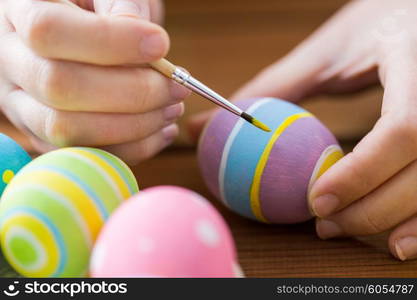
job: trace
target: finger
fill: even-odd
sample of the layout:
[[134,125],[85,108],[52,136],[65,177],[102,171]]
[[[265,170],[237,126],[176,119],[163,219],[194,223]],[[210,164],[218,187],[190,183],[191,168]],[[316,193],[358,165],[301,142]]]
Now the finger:
[[344,208],[351,203],[361,198],[376,188],[417,158],[417,128],[415,120],[417,115],[415,101],[417,94],[415,87],[417,83],[417,59],[409,53],[401,53],[390,65],[390,69],[384,81],[385,87],[382,116],[372,131],[357,145],[353,151],[340,160],[318,179],[312,188],[309,199],[312,209],[317,216],[325,217]]
[[36,151],[39,153],[45,153],[58,149],[58,147],[46,142],[42,140],[36,136],[30,133],[29,134],[29,139],[31,143],[35,150]]
[[[38,102],[22,90],[18,90],[9,94],[4,105],[8,115],[18,118],[19,122],[32,131],[34,135],[47,142],[56,146],[101,146],[124,143],[145,138],[174,122],[177,117],[166,118],[166,110],[158,110],[142,114],[121,114],[70,112],[61,111],[50,108]],[[177,115],[183,113],[183,108],[182,104],[177,104],[170,109]]]
[[47,105],[56,109],[72,111],[111,112],[120,113],[141,113],[154,110],[177,103],[189,95],[189,91],[183,87],[148,68],[107,67],[63,61],[44,59],[33,54],[21,41],[16,34],[9,34],[1,39],[0,42],[7,43],[8,47],[0,47],[0,57],[7,57],[8,61],[3,65],[4,71],[8,79]]
[[98,15],[88,11],[74,8],[58,3],[30,0],[22,0],[18,1],[9,1],[6,7],[6,15],[24,41],[39,55],[44,57],[104,65],[136,64],[154,61],[166,55],[169,47],[169,41],[167,33],[159,26],[145,20],[130,18],[117,18],[110,16]]
[[29,139],[35,151],[39,153],[44,153],[57,149],[58,147],[51,144],[42,140],[32,132],[32,130],[23,123],[20,116],[17,113],[11,109],[4,106],[3,112],[8,119],[13,123],[13,125],[22,131]]
[[[146,138],[145,139],[128,143],[103,147],[101,148],[118,156],[125,162],[133,166],[152,157],[171,144],[178,135],[179,131],[177,124],[171,124],[161,130]],[[43,153],[55,150],[57,147],[43,141],[35,136],[30,136],[30,139],[33,145],[38,152]]]
[[[327,59],[323,57],[318,49],[309,49],[313,47],[307,44],[296,50],[281,60],[263,70],[250,81],[241,88],[232,96],[232,100],[259,97],[275,97],[293,101],[297,101],[310,94],[314,93],[314,89],[322,83],[318,81],[319,74],[326,67]],[[307,56],[307,52],[312,52]],[[315,57],[312,60],[311,56]]]
[[[129,165],[133,166],[152,157],[172,143],[178,135],[179,131],[177,124],[171,124],[161,130],[146,138],[145,139],[128,143],[103,147],[101,148],[116,155]],[[29,138],[36,151],[43,153],[55,150],[58,148],[34,136],[32,134]]]
[[404,261],[405,260],[413,259],[417,258],[417,216],[414,216],[396,228],[390,235],[388,243],[391,253],[399,259]]
[[150,0],[150,20],[158,24],[163,24],[165,15],[165,9],[164,4],[162,0]]
[[[345,25],[354,17],[355,10],[350,7],[356,3],[350,3],[340,10],[309,37],[305,40],[285,57],[263,71],[247,84],[240,89],[233,97],[235,99],[271,96],[293,101],[297,101],[307,96],[322,92],[329,93],[352,92],[363,88],[377,81],[376,62],[375,55],[363,55],[355,45],[351,45],[340,37],[350,35],[351,28]],[[353,52],[359,59],[354,60]]]
[[325,219],[317,220],[317,232],[320,237],[325,239],[345,235],[353,236],[374,234],[383,232],[388,230],[399,224],[417,213],[417,203],[416,199],[417,191],[417,187],[415,183],[417,180],[417,161],[415,161],[377,189],[360,200],[356,202],[339,212]]
[[94,4],[95,12],[102,15],[125,16],[129,16],[139,18],[146,20],[150,20],[151,16],[151,2],[156,2],[152,0],[94,0]]
[[147,20],[160,24],[163,22],[163,4],[161,0],[94,0],[94,5],[96,13],[106,15],[121,16],[125,16],[139,18]]
[[135,165],[152,157],[172,143],[179,132],[178,126],[175,124],[173,124],[168,126],[160,131],[150,136],[145,139],[129,143],[118,145],[114,145],[103,147],[103,149],[112,153],[124,160],[127,164],[131,165]]
[[341,10],[281,60],[263,70],[255,78],[245,85],[233,95],[232,99],[239,99],[257,97],[276,97],[292,101],[297,101],[307,96],[312,95],[319,91],[322,85],[326,83],[329,79],[326,75],[327,70],[334,64],[334,56],[340,54],[340,33],[344,32],[343,23],[339,21],[346,17],[344,10]]
[[319,178],[313,186],[309,196],[309,200],[312,210],[316,216],[322,217],[326,217],[340,210],[369,193],[387,180],[416,158],[416,149],[409,137],[406,129],[401,124],[403,121],[389,115],[386,115],[381,119],[373,130],[357,145],[353,151],[341,159]]

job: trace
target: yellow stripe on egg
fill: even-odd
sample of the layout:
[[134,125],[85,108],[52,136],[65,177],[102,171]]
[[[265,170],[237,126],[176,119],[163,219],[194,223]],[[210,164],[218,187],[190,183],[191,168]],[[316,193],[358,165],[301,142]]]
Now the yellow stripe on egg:
[[[31,277],[45,277],[50,276],[55,272],[58,267],[60,254],[53,236],[52,232],[40,221],[37,218],[25,213],[16,213],[3,221],[1,234],[0,238],[6,255],[9,259],[10,264],[19,272],[25,272],[26,275],[30,272]],[[37,251],[37,257],[35,262],[29,266],[21,264],[9,247],[11,239],[16,238],[16,236],[20,236],[22,238],[29,238],[29,242]],[[22,231],[16,230],[16,229],[21,227]],[[30,232],[26,230],[30,227]]]
[[[30,179],[30,187],[34,190],[38,190],[47,195],[52,199],[59,202],[72,212],[72,215],[83,232],[85,236],[86,242],[91,247],[94,239],[98,233],[99,228],[105,223],[93,199],[80,187],[72,180],[59,173],[52,170],[35,169],[30,172],[26,172],[15,178],[17,187],[12,192],[19,192],[20,190],[28,187],[27,181]],[[44,186],[45,182],[49,183],[47,187]]]
[[312,186],[316,180],[334,164],[344,156],[343,151],[338,145],[331,145],[325,149],[322,153],[320,157],[315,166],[309,182],[308,189],[308,193],[309,193]]
[[297,120],[303,118],[309,117],[313,117],[312,113],[303,112],[292,115],[285,120],[276,130],[273,134],[265,148],[258,162],[253,179],[250,191],[250,200],[251,208],[256,218],[261,221],[268,223],[267,219],[263,215],[261,207],[259,194],[260,190],[261,178],[273,147],[283,132],[292,124]]
[[[79,148],[72,148],[67,150],[67,153],[73,153],[79,156],[80,159],[86,158],[95,164],[88,163],[93,167],[99,172],[114,189],[120,197],[118,198],[126,199],[130,197],[131,195],[128,188],[127,184],[120,174],[106,161],[98,156],[97,153],[93,153]],[[102,170],[98,169],[97,166],[99,166]]]

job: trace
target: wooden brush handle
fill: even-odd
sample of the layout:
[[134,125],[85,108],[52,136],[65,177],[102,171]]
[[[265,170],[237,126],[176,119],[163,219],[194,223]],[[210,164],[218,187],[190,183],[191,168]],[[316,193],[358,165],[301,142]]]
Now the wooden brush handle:
[[60,3],[65,4],[74,8],[83,9],[81,8],[77,5],[71,1],[69,0],[47,0],[45,1]]
[[[157,71],[169,78],[173,78],[171,76],[175,70],[176,66],[167,60],[163,58],[162,59],[149,63],[150,66]],[[69,6],[74,8],[81,9],[78,5],[69,0],[47,0],[47,1],[65,4]]]
[[148,64],[154,69],[158,71],[169,78],[173,78],[171,76],[174,72],[176,68],[176,66],[167,60],[163,58],[159,60]]

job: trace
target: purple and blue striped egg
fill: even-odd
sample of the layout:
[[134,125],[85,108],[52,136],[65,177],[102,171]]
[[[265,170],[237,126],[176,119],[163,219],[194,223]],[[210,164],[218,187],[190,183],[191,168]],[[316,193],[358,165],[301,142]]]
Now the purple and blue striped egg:
[[271,133],[264,132],[225,110],[220,110],[206,126],[199,142],[198,158],[201,171],[206,184],[213,194],[232,210],[241,215],[256,220],[268,223],[296,223],[305,221],[312,218],[308,205],[307,198],[309,189],[316,180],[331,166],[342,157],[343,153],[337,141],[330,131],[316,118],[301,107],[285,101],[273,98],[243,100],[237,103],[238,106],[271,128]]

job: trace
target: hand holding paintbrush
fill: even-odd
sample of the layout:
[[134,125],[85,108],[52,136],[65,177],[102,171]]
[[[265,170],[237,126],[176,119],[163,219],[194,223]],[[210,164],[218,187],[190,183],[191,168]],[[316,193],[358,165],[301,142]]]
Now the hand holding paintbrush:
[[[156,1],[133,0],[129,1],[111,0],[94,1],[90,0],[78,1],[82,9],[46,1],[34,0],[0,1],[0,108],[14,124],[28,134],[36,148],[41,152],[64,146],[87,146],[101,148],[111,152],[131,164],[150,158],[171,143],[178,134],[176,121],[183,113],[183,99],[190,94],[186,88],[158,74],[145,65],[164,56],[169,48],[169,40],[165,30],[155,23],[157,8],[152,6]],[[113,16],[124,12],[140,15],[142,19]]]
[[[244,119],[255,126],[265,131],[270,131],[270,129],[264,124],[239,108],[211,89],[193,77],[185,70],[174,65],[164,58],[157,61],[149,63],[150,66],[162,74],[202,96],[225,109]],[[49,1],[62,3],[75,8],[79,9],[80,7],[68,0],[49,0]]]

